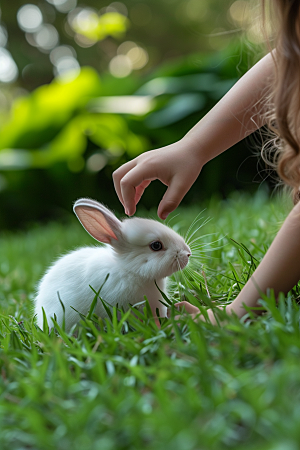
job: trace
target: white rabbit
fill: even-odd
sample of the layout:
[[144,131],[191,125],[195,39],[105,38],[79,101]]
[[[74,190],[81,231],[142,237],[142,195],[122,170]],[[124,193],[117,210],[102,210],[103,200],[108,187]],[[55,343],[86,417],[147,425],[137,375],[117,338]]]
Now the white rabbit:
[[[59,258],[48,270],[39,283],[35,303],[35,311],[38,326],[43,328],[43,307],[50,327],[52,324],[51,317],[56,316],[57,323],[61,325],[63,321],[63,309],[59,297],[65,306],[65,325],[67,331],[80,320],[79,314],[74,311],[71,306],[84,315],[88,312],[95,295],[90,286],[96,291],[103,285],[100,295],[105,302],[112,306],[127,307],[143,301],[146,296],[155,317],[157,307],[161,317],[166,317],[167,308],[161,303],[162,297],[155,283],[160,287],[161,291],[166,291],[166,277],[177,271],[182,269],[187,265],[191,251],[184,239],[168,226],[153,220],[141,218],[128,218],[122,221],[118,220],[112,212],[96,201],[83,198],[75,202],[73,209],[79,220],[88,233],[96,240],[105,244],[105,246],[80,248]],[[101,301],[98,300],[94,313],[103,318],[107,316]],[[107,281],[103,282],[109,273]]]

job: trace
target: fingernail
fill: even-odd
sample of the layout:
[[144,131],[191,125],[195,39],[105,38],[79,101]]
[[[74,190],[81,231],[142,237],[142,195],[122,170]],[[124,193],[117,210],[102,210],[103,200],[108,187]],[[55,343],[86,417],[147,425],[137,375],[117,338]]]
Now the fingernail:
[[169,213],[162,213],[161,217],[162,219],[163,220],[164,220],[168,217]]

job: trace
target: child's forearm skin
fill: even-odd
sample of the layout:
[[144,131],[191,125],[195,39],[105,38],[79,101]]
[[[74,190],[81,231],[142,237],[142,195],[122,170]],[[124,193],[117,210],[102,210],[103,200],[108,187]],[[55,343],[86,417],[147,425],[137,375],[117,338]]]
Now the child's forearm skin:
[[271,245],[259,266],[243,288],[238,296],[231,304],[225,308],[229,315],[232,311],[241,318],[246,312],[243,307],[243,303],[249,307],[255,307],[259,298],[261,298],[260,292],[266,293],[269,288],[274,290],[276,298],[280,292],[286,293],[291,290],[300,279],[300,202],[293,209],[287,218]]
[[265,120],[262,114],[264,107],[265,99],[269,92],[270,85],[274,70],[274,57],[270,52],[247,72],[209,112],[203,119],[190,130],[182,140],[185,145],[189,145],[199,152],[200,162],[205,163],[232,146],[265,124]]

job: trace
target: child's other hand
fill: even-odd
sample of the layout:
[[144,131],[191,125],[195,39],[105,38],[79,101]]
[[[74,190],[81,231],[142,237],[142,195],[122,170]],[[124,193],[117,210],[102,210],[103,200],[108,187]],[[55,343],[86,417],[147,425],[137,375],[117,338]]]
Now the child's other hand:
[[[206,321],[205,317],[202,315],[200,309],[198,308],[186,301],[182,301],[182,302],[177,303],[174,305],[176,308],[189,314],[191,314],[192,319],[196,319],[197,322],[199,320]],[[212,309],[208,309],[207,311],[208,317],[211,323],[211,324],[216,325],[217,323],[214,313]],[[175,320],[179,319],[182,316],[175,316]]]
[[200,309],[190,303],[186,301],[182,301],[175,304],[174,305],[178,310],[188,312],[186,313],[193,314],[199,314],[201,313]]
[[136,210],[136,205],[140,199],[145,189],[153,180],[157,179],[167,186],[168,188],[161,201],[158,208],[158,214],[160,218],[164,220],[171,212],[175,210],[200,173],[202,166],[196,151],[193,151],[183,140],[159,149],[146,152],[122,166],[114,172],[113,176],[115,188],[118,196],[125,209],[125,213],[130,216],[134,214]]

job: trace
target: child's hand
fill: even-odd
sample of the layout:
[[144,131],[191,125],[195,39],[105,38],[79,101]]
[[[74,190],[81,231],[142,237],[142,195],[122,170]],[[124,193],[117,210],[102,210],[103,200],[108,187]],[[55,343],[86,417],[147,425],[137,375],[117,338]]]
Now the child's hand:
[[113,177],[116,191],[121,202],[125,209],[125,213],[130,216],[134,214],[136,210],[136,205],[140,199],[145,189],[153,180],[157,179],[164,183],[168,188],[159,205],[158,212],[159,217],[164,220],[171,212],[175,210],[200,173],[203,164],[200,163],[198,154],[187,146],[184,141],[180,141],[160,149],[149,151],[142,154],[133,160],[125,164],[114,172]]
[[200,309],[190,303],[186,301],[182,301],[175,304],[173,305],[179,310],[184,311],[190,314],[199,314],[201,313]]
[[200,173],[203,165],[260,127],[265,124],[265,115],[256,113],[265,103],[264,99],[269,87],[270,79],[274,72],[274,57],[271,52],[244,75],[210,112],[203,117],[180,141],[168,146],[142,154],[133,160],[125,164],[115,171],[113,175],[116,192],[128,215],[133,215],[136,209],[136,205],[140,199],[145,189],[152,180],[158,179],[168,187],[167,191],[159,205],[158,214],[161,219],[165,219],[169,213],[175,210]]
[[[181,301],[183,302],[176,303],[174,306],[178,309],[185,311],[186,313],[191,314],[192,319],[200,320],[204,321],[206,320],[204,316],[201,313],[200,309],[196,307],[190,303],[186,301]],[[217,323],[214,313],[212,309],[208,309],[207,312],[211,324],[216,325]],[[182,316],[175,316],[175,320],[179,319]]]

